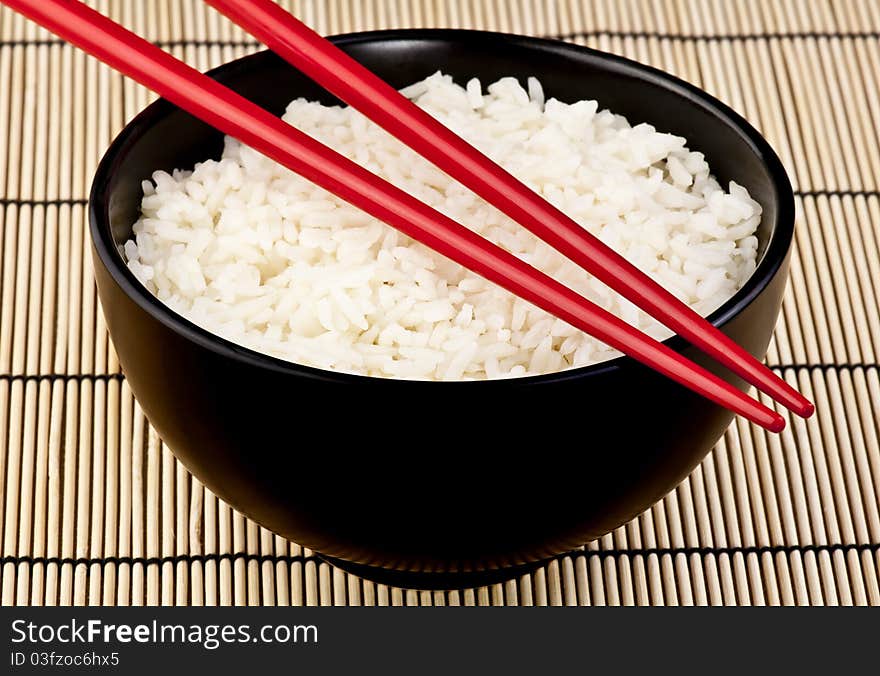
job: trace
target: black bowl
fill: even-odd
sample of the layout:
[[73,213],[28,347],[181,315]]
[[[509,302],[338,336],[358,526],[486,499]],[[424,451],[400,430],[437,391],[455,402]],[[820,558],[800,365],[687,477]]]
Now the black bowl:
[[[436,575],[488,571],[542,560],[609,532],[663,497],[701,461],[731,421],[731,414],[628,358],[555,374],[511,380],[445,383],[381,379],[330,372],[285,362],[230,343],[174,314],[142,287],[125,266],[120,251],[138,215],[142,181],[157,169],[185,168],[222,152],[222,135],[166,101],[148,106],[114,141],[97,171],[91,194],[90,216],[95,272],[107,323],[125,374],[146,415],[180,460],[217,495],[262,525],[323,554],[361,566],[358,571],[395,571]],[[704,152],[720,181],[736,180],[763,204],[758,269],[746,286],[709,319],[756,356],[763,357],[779,312],[793,231],[793,197],[788,179],[774,151],[746,121],[714,98],[667,74],[621,58],[560,42],[484,32],[441,30],[401,30],[338,36],[333,42],[398,88],[441,69],[463,83],[474,75],[486,82],[508,75],[539,77],[547,94],[565,101],[596,98],[602,107],[688,138],[690,148]],[[279,115],[291,99],[302,96],[330,103],[336,100],[271,53],[264,52],[221,66],[211,76]],[[743,383],[676,338],[667,343],[742,388]]]

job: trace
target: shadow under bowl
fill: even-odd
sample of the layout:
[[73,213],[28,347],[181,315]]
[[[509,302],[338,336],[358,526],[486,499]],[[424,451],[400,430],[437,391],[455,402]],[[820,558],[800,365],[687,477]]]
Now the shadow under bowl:
[[[185,466],[220,498],[266,527],[320,553],[355,565],[358,572],[401,573],[407,585],[432,586],[431,580],[462,579],[555,556],[615,529],[667,494],[702,460],[732,420],[731,414],[628,358],[553,374],[510,380],[447,383],[381,379],[325,371],[274,359],[226,341],[176,315],[140,285],[126,267],[120,251],[138,216],[142,182],[158,169],[186,168],[222,152],[223,135],[162,99],[147,108],[125,128],[109,148],[94,178],[89,211],[98,294],[123,371],[148,419]],[[763,357],[778,315],[786,278],[795,215],[789,181],[774,151],[746,121],[709,95],[667,74],[624,59],[566,43],[503,34],[450,30],[397,30],[337,36],[333,42],[395,86],[402,87],[441,69],[463,84],[474,75],[486,83],[507,75],[540,78],[547,96],[570,102],[588,98],[636,123],[643,122],[687,138],[690,149],[703,151],[719,181],[743,184],[763,206],[758,269],[742,290],[709,318],[754,355]],[[271,53],[263,52],[229,63],[211,72],[216,79],[278,115],[297,96],[333,104],[338,101]],[[666,343],[741,388],[742,382],[675,337]]]

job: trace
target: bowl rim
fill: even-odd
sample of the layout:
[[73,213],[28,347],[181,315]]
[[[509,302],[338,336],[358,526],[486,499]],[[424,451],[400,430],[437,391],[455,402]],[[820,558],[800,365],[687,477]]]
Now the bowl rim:
[[[238,344],[211,332],[178,314],[147,290],[126,266],[113,238],[109,214],[111,178],[125,157],[128,144],[136,140],[160,118],[179,108],[161,97],[139,112],[120,132],[106,150],[95,172],[88,200],[89,228],[95,255],[125,295],[156,320],[177,334],[217,354],[264,370],[314,379],[350,383],[369,383],[377,380],[401,384],[428,383],[460,386],[537,385],[610,373],[637,365],[637,360],[625,355],[594,364],[550,373],[511,378],[462,381],[436,381],[381,377],[319,368],[281,359]],[[733,129],[758,157],[768,170],[777,201],[777,215],[770,232],[770,239],[754,271],[740,290],[706,318],[715,326],[721,328],[754,301],[772,281],[784,263],[793,239],[795,206],[792,187],[781,160],[765,138],[736,111],[701,89],[669,73],[624,57],[560,40],[481,30],[418,28],[365,31],[328,36],[338,46],[380,41],[443,41],[468,40],[495,41],[565,55],[573,52],[594,62],[600,67],[660,86],[686,99]],[[206,73],[215,78],[266,58],[270,50],[262,50],[211,69]],[[689,344],[676,334],[662,342],[677,352],[683,351]]]

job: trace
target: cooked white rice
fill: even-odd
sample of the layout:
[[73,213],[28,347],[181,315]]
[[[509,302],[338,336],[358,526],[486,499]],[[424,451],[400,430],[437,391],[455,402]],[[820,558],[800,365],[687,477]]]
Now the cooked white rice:
[[[388,377],[449,380],[523,376],[590,364],[618,356],[616,351],[422,246],[229,137],[221,160],[197,164],[193,171],[157,172],[143,186],[142,215],[124,249],[131,271],[166,305],[195,323],[234,342],[286,360],[329,369]],[[539,83],[530,77],[525,88],[508,76],[484,89],[475,78],[463,88],[439,73],[405,89],[404,93],[705,316],[734,294],[755,269],[760,205],[732,181],[726,193],[712,177],[702,154],[688,151],[685,138],[658,132],[648,124],[635,125],[587,100],[568,105],[544,96]],[[349,107],[331,107],[299,99],[289,105],[283,119],[544,271],[654,337],[669,337],[669,331]]]

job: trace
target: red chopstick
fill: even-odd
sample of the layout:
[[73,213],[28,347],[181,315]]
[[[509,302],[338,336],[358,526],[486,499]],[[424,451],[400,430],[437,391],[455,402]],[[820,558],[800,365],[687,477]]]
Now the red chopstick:
[[556,281],[316,141],[226,87],[199,72],[78,1],[62,0],[0,0],[53,32],[139,82],[215,128],[234,137],[304,177],[462,265],[711,400],[776,433],[785,426],[782,416],[659,342],[655,341]]
[[731,339],[629,262],[476,149],[444,126],[370,71],[270,0],[205,0],[318,83],[374,121],[414,150],[642,309],[750,383],[797,414],[806,417],[811,416],[815,408],[810,401]]

